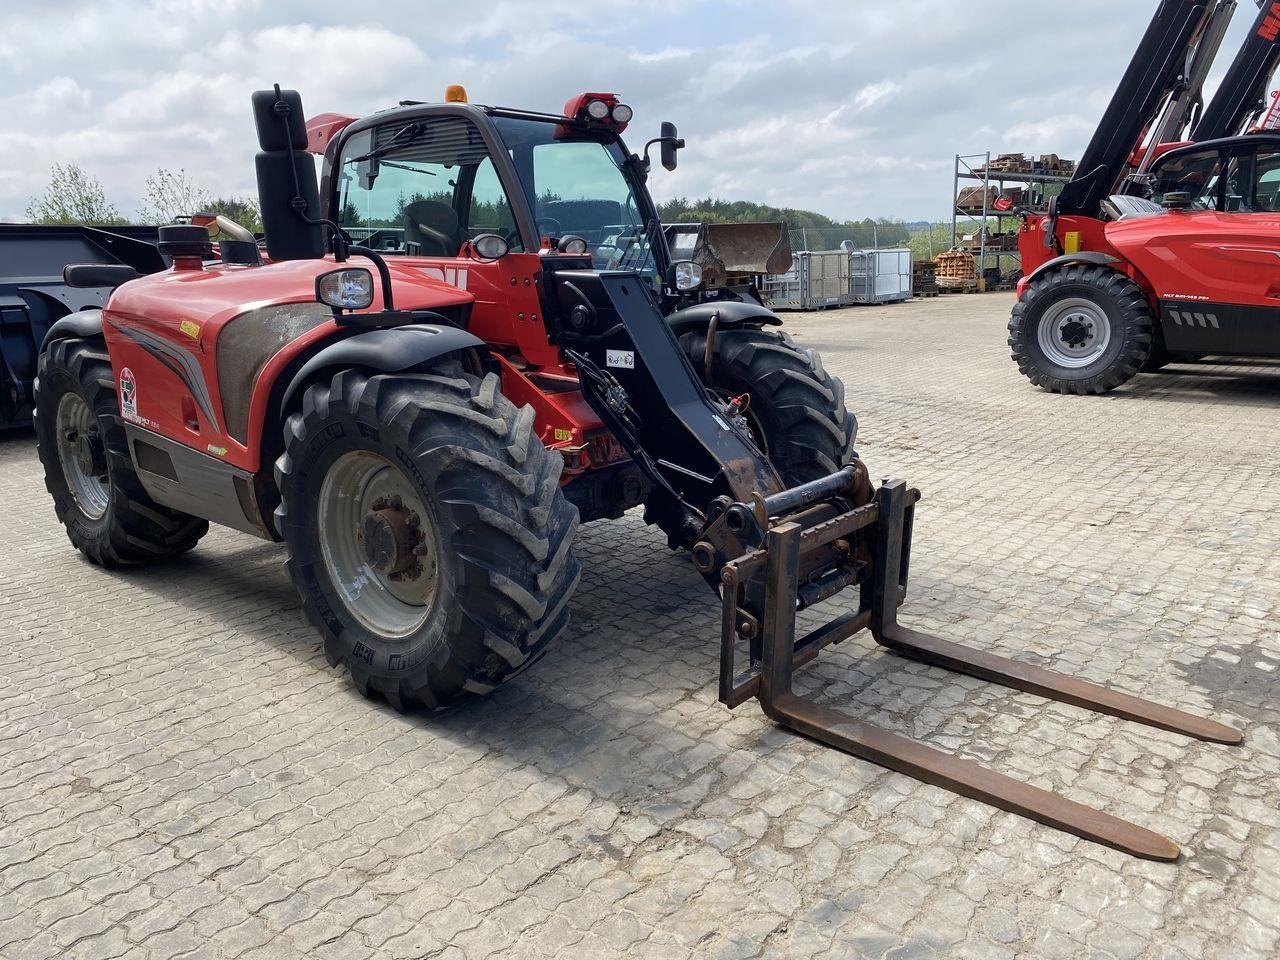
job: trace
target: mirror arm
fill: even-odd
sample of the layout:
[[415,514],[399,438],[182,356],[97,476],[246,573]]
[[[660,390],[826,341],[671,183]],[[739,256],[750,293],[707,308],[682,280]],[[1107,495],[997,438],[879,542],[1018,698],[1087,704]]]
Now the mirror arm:
[[643,146],[643,157],[642,162],[645,172],[648,173],[651,169],[651,160],[649,156],[650,148],[655,144],[668,142],[672,143],[677,150],[685,148],[685,139],[676,137],[663,137],[661,136],[650,140]]
[[383,299],[383,309],[388,312],[394,310],[392,282],[387,264],[384,258],[371,248],[352,244],[347,247],[346,253],[363,256],[372,261],[378,271],[381,283]]

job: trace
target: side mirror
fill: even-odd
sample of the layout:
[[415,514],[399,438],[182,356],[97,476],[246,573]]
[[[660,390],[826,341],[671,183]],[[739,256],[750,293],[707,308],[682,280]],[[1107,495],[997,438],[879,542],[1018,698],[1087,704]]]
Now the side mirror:
[[64,283],[70,287],[80,289],[104,287],[115,288],[142,275],[132,266],[120,264],[80,264],[65,266],[63,272]]
[[677,166],[677,151],[685,146],[684,141],[678,138],[676,124],[669,122],[662,122],[660,128],[661,143],[660,148],[660,158],[662,166],[669,171],[674,171]]

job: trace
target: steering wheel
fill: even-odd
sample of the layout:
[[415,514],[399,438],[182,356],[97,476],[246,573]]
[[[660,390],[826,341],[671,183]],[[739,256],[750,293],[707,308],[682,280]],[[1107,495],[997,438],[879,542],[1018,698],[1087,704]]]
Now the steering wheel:
[[[563,232],[563,226],[556,218],[544,217],[535,218],[535,226],[538,231],[540,236],[560,236]],[[551,224],[555,226],[549,230],[543,230],[543,224]]]

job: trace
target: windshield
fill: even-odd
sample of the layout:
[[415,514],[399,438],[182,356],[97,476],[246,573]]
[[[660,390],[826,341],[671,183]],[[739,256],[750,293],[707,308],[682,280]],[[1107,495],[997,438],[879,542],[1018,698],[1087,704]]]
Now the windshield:
[[659,233],[656,223],[649,230],[623,165],[627,156],[620,144],[581,138],[556,139],[557,123],[495,116],[495,124],[512,157],[540,236],[578,235],[587,241],[595,269],[622,269],[638,272],[658,288],[657,270],[650,237]]
[[1190,194],[1191,210],[1217,210],[1222,166],[1222,156],[1216,150],[1206,153],[1197,153],[1169,159],[1158,168],[1152,200],[1163,204],[1166,194],[1184,192]]

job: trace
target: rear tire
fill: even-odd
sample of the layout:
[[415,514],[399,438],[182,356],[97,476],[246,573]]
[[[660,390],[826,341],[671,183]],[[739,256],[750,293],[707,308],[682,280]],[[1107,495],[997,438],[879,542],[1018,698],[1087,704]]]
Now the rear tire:
[[165,559],[192,549],[208,529],[208,522],[160,505],[150,499],[135,472],[119,410],[116,383],[105,345],[95,341],[66,339],[53,342],[40,356],[35,387],[34,420],[38,450],[57,517],[64,525],[71,543],[94,563],[108,568]]
[[1013,309],[1008,328],[1011,353],[1021,372],[1036,385],[1053,393],[1103,394],[1127,382],[1149,361],[1155,334],[1155,321],[1145,294],[1133,280],[1111,268],[1071,263],[1039,277],[1030,284]]
[[[561,455],[544,447],[535,433],[532,408],[518,409],[500,393],[496,375],[477,379],[452,362],[422,373],[370,376],[350,369],[308,389],[285,427],[285,453],[277,460],[276,475],[282,499],[275,518],[288,546],[288,568],[309,619],[321,633],[328,662],[345,665],[362,694],[379,693],[400,710],[416,704],[439,710],[505,683],[543,655],[567,623],[580,568],[571,546],[579,518],[560,490]],[[379,541],[388,547],[381,555],[369,545]]]
[[[814,350],[799,347],[784,333],[753,328],[718,330],[714,339],[710,388],[722,397],[751,396],[747,416],[757,440],[787,486],[794,486],[827,476],[856,459],[857,418],[846,409],[843,382],[827,373]],[[687,333],[679,341],[700,377],[706,381],[706,330]]]

